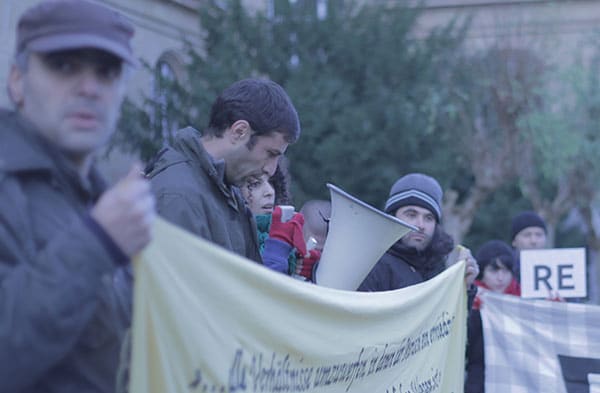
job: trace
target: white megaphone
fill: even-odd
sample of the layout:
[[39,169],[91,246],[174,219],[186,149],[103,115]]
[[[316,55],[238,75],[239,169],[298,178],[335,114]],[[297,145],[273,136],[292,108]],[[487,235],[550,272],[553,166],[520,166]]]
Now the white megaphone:
[[320,260],[315,273],[315,281],[317,285],[346,290],[356,290],[383,254],[398,240],[412,230],[418,230],[418,228],[383,212],[350,195],[332,184],[327,184],[331,195],[331,216],[329,222],[329,229]]

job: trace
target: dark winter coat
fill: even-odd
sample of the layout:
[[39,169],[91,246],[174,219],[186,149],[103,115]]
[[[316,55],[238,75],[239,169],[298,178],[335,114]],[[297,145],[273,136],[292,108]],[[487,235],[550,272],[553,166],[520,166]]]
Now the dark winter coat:
[[189,126],[179,131],[172,146],[162,150],[148,167],[146,173],[151,179],[152,188],[157,200],[157,212],[167,220],[199,236],[238,254],[262,263],[258,248],[256,227],[252,213],[247,207],[240,191],[237,187],[226,184],[224,174],[224,162],[214,162],[202,145],[199,132]]
[[437,225],[432,240],[429,246],[424,251],[418,251],[414,248],[405,246],[400,240],[391,247],[377,263],[360,286],[358,291],[383,291],[399,289],[420,283],[433,277],[445,269],[445,262],[448,255],[453,249],[454,245],[452,238]]
[[59,152],[39,137],[32,126],[12,112],[0,110],[0,393],[33,392],[114,392],[122,338],[130,323],[130,278],[125,271],[127,258],[88,213],[104,189],[103,183],[95,171],[83,180]]

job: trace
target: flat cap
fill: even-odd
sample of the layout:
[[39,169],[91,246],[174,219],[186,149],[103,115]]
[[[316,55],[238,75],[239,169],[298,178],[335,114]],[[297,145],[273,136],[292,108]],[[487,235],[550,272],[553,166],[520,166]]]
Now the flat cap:
[[105,6],[83,0],[55,0],[51,1],[45,1],[27,10],[21,17],[17,26],[16,52],[20,53],[26,49],[36,52],[45,53],[72,49],[91,48],[103,50],[112,54],[133,65],[137,64],[131,48],[130,41],[134,33],[134,27],[122,14]]

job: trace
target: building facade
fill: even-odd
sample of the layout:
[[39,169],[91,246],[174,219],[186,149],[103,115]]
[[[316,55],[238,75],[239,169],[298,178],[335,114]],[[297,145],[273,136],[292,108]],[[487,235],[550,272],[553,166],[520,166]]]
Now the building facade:
[[[133,41],[134,52],[145,62],[154,66],[167,65],[175,72],[179,72],[180,64],[184,61],[181,55],[184,39],[201,49],[202,37],[198,20],[194,11],[200,2],[196,0],[103,0],[97,2],[107,5],[118,10],[129,17],[136,27],[136,34]],[[0,85],[5,86],[7,77],[14,52],[14,47],[16,26],[19,16],[27,9],[41,0],[0,0]],[[147,72],[133,72],[129,95],[137,95],[142,91],[146,91],[151,84],[151,75]],[[9,104],[4,88],[0,97],[0,105],[5,106]]]
[[[566,53],[584,37],[592,35],[600,25],[600,1],[593,0],[550,1],[546,0],[361,0],[365,2],[390,3],[421,7],[423,11],[416,33],[423,35],[435,27],[444,25],[454,18],[461,20],[471,17],[471,27],[467,36],[469,45],[476,47],[488,46],[502,40],[510,40],[513,45],[544,45]],[[184,42],[188,42],[202,50],[202,32],[196,12],[204,0],[93,0],[117,9],[128,16],[136,26],[137,31],[133,43],[135,52],[146,63],[156,68],[162,73],[172,73],[178,76],[182,71]],[[0,0],[0,85],[4,86],[14,51],[15,28],[19,15],[26,9],[41,0]],[[272,15],[279,2],[312,2],[318,14],[324,16],[328,0],[244,0],[245,7]],[[138,95],[143,91],[148,95],[152,77],[148,72],[135,72],[130,87],[130,96]],[[3,88],[0,97],[0,105],[5,106],[9,104]]]
[[[485,47],[497,42],[506,42],[511,44],[524,46],[539,45],[567,53],[583,40],[593,37],[600,26],[600,1],[590,0],[551,1],[546,0],[425,0],[421,5],[424,11],[419,28],[423,33],[435,26],[443,25],[454,18],[471,18],[471,26],[467,35],[468,44],[474,48]],[[409,2],[418,3],[417,1],[410,0]]]

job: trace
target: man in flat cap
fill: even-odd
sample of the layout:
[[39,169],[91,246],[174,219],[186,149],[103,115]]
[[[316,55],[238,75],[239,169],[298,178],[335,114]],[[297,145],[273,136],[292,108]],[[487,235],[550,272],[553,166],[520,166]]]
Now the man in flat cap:
[[93,163],[95,154],[113,133],[124,93],[126,65],[136,63],[129,44],[134,28],[121,15],[103,6],[85,1],[60,0],[44,2],[26,11],[18,21],[15,60],[10,72],[7,89],[15,110],[0,110],[0,392],[114,392],[123,335],[130,323],[131,279],[128,268],[130,259],[150,241],[154,202],[148,182],[141,176],[141,168],[134,166],[128,175],[111,188],[106,188]]

